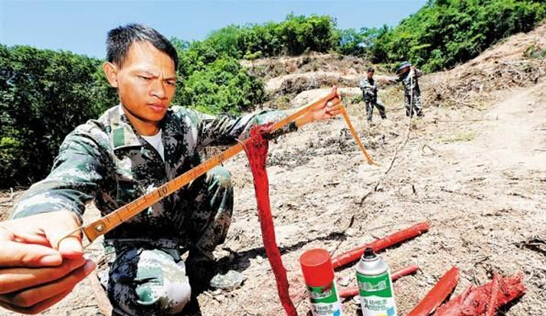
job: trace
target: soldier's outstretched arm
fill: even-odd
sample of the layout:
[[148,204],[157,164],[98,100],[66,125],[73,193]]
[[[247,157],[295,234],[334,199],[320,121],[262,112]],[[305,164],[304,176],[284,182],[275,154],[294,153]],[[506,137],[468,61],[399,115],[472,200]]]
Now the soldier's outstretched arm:
[[80,226],[82,215],[85,209],[85,203],[92,199],[104,178],[107,168],[104,146],[99,145],[103,141],[108,142],[106,134],[101,134],[99,129],[84,124],[67,136],[60,148],[51,172],[47,178],[35,184],[19,198],[12,214],[13,220],[0,222],[0,306],[20,313],[35,314],[58,302],[72,290],[74,286],[94,269],[95,264],[83,258],[83,252],[80,235],[76,234],[59,242],[64,235]]
[[398,76],[393,76],[395,77],[391,77],[387,79],[387,82],[392,83],[398,83],[402,81],[402,79]]
[[[252,126],[276,122],[284,118],[288,115],[282,111],[262,111],[242,116],[236,116],[228,114],[221,114],[214,116],[188,109],[178,110],[184,111],[191,121],[192,127],[197,133],[196,138],[199,146],[228,145],[235,144],[237,139],[244,139],[248,137],[248,133]],[[289,124],[278,134],[291,132],[297,130],[296,124]]]
[[[174,115],[184,115],[188,117],[197,133],[198,134],[196,138],[199,146],[218,145],[227,145],[235,143],[237,139],[246,139],[250,130],[253,126],[276,122],[281,120],[288,116],[290,111],[266,110],[242,116],[236,116],[228,114],[222,114],[215,116],[205,114],[186,108],[177,108]],[[324,106],[308,113],[308,117],[302,118],[301,122],[305,121],[328,118],[335,115],[339,114],[339,105],[327,106],[326,101]],[[298,126],[297,122],[292,122],[276,132],[274,136],[276,136],[297,130]]]

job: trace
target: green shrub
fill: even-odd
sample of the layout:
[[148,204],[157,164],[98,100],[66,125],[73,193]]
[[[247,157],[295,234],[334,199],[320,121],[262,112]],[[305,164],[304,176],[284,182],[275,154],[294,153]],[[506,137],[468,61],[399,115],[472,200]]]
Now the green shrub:
[[203,112],[215,114],[222,112],[235,114],[239,114],[243,111],[251,110],[254,106],[263,102],[265,95],[262,82],[256,78],[248,74],[246,69],[243,68],[236,59],[228,56],[223,56],[205,67],[192,73],[183,81],[183,86],[179,86],[173,103],[191,107]]
[[105,109],[117,103],[114,91],[110,90],[99,70],[100,61],[95,59],[66,52],[56,52],[49,50],[41,50],[25,46],[8,47],[0,45],[0,177],[2,186],[27,185],[42,178],[48,173],[59,146],[63,139],[74,127],[92,117],[96,117]]
[[387,27],[376,31],[377,36],[372,42],[371,53],[375,62],[394,63],[404,60],[409,60],[421,66],[426,71],[434,71],[450,68],[477,56],[483,51],[500,40],[515,33],[530,31],[542,20],[546,17],[546,6],[543,1],[506,0],[432,0],[415,14],[402,21],[397,27],[391,29]]
[[315,15],[307,16],[296,16],[291,14],[286,17],[285,21],[279,23],[271,22],[259,25],[249,24],[243,26],[231,25],[212,32],[204,41],[193,43],[188,50],[200,50],[205,53],[213,51],[219,53],[213,58],[218,58],[222,55],[227,55],[239,59],[245,58],[252,59],[259,57],[267,57],[283,55],[299,55],[309,51],[320,52],[328,52],[337,48],[339,33],[335,28],[335,21],[328,15],[321,16]]

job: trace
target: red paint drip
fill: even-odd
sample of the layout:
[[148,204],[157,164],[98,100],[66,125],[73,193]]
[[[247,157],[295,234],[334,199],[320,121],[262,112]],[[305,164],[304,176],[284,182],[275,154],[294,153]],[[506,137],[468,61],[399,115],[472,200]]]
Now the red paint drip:
[[256,126],[251,129],[250,134],[250,138],[244,147],[245,152],[248,158],[253,177],[258,208],[258,212],[261,228],[263,241],[266,253],[272,269],[275,276],[279,298],[288,316],[297,316],[297,312],[289,296],[289,286],[286,271],[283,265],[280,252],[277,246],[276,241],[273,221],[270,207],[268,178],[266,170],[266,161],[268,149],[268,140],[262,137],[263,134],[268,132],[271,125]]

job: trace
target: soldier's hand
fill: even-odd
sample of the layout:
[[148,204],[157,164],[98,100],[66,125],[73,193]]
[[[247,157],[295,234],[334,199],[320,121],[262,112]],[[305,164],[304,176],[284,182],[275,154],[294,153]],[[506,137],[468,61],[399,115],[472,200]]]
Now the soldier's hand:
[[74,214],[67,212],[54,212],[36,215],[10,221],[0,222],[0,306],[19,313],[30,314],[38,313],[58,302],[64,297],[71,292],[75,285],[86,277],[96,267],[93,262],[84,258],[80,240],[77,236],[69,238],[62,242],[58,250],[55,248],[60,238],[66,233],[78,227],[79,221]]
[[298,127],[310,122],[319,120],[323,120],[328,119],[341,113],[343,108],[342,109],[341,97],[339,93],[335,87],[335,95],[328,100],[318,105],[301,117],[296,120],[296,124]]
[[58,250],[63,258],[67,258],[73,259],[82,257],[83,253],[81,242],[81,233],[76,233],[68,238],[63,239],[59,245],[59,241],[68,233],[79,227],[80,221],[74,213],[67,211],[58,211],[56,212],[44,213],[7,221],[0,223],[0,240],[8,240],[28,244],[40,245]]

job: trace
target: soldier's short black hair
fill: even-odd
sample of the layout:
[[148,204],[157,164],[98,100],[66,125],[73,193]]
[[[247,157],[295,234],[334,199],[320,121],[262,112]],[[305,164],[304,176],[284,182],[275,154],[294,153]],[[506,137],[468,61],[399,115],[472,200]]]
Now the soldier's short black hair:
[[136,42],[147,42],[149,43],[159,50],[167,54],[175,63],[175,69],[178,69],[178,56],[176,50],[169,40],[153,28],[139,24],[128,24],[113,29],[108,32],[106,44],[107,50],[107,60],[120,66],[122,65],[132,44]]
[[375,72],[375,69],[373,67],[369,67],[367,70],[367,72]]

